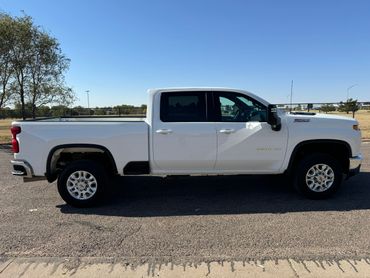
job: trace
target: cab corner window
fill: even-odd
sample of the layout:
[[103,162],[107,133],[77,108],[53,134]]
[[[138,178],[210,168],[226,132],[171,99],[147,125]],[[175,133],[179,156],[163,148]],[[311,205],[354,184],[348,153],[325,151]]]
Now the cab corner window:
[[205,93],[195,92],[174,92],[172,93],[162,93],[161,98],[160,117],[163,122],[206,122],[206,108]]
[[240,94],[232,93],[217,93],[215,98],[216,114],[216,118],[221,122],[266,122],[267,118],[267,110],[265,106],[254,100]]

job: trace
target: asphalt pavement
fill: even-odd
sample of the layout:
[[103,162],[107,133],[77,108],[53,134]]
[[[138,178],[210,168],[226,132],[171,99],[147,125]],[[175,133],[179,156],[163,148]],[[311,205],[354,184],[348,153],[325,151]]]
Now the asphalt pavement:
[[192,177],[163,178],[147,177],[124,177],[112,179],[111,193],[99,208],[79,209],[68,206],[58,195],[55,183],[49,185],[46,181],[26,183],[10,174],[10,151],[0,148],[0,264],[10,258],[77,258],[81,257],[106,258],[132,265],[157,264],[193,265],[214,262],[263,262],[269,260],[293,260],[297,262],[308,260],[327,263],[348,260],[370,262],[370,177],[370,144],[363,144],[362,150],[365,160],[360,174],[344,182],[342,188],[333,198],[325,200],[309,200],[297,194],[282,177],[264,176]]

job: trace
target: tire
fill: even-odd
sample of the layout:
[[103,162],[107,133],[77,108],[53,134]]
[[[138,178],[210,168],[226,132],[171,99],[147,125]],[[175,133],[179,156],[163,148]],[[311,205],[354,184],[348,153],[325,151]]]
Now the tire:
[[294,185],[296,190],[305,196],[311,199],[324,199],[333,195],[340,187],[342,180],[342,169],[340,163],[334,158],[327,154],[317,153],[306,156],[300,160],[294,177]]
[[93,161],[87,160],[79,160],[81,161],[72,162],[65,167],[58,177],[57,185],[59,194],[66,203],[74,207],[91,207],[97,205],[103,196],[104,191],[106,187],[106,182],[107,180],[106,173],[102,165]]

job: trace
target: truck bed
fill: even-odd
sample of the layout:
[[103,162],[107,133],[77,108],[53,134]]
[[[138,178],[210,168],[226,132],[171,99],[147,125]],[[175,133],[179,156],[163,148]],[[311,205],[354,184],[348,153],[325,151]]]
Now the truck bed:
[[116,163],[118,171],[121,175],[126,164],[132,161],[149,161],[149,154],[148,150],[149,144],[149,125],[145,122],[145,118],[101,117],[78,117],[74,118],[54,118],[26,121],[19,121],[13,122],[13,126],[21,126],[21,133],[17,135],[20,143],[20,152],[15,154],[15,158],[20,160],[25,159],[32,165],[35,176],[44,176],[46,169],[46,162],[50,152],[56,147],[65,145],[72,146],[92,145],[103,146],[111,153]]

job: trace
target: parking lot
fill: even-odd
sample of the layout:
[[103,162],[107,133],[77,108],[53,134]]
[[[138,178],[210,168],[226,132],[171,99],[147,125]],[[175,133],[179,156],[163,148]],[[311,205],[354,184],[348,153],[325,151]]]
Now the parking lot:
[[111,194],[101,207],[89,209],[78,209],[67,206],[59,196],[55,185],[42,182],[23,183],[21,179],[11,176],[9,162],[11,155],[8,149],[0,149],[0,257],[86,257],[115,258],[131,264],[156,263],[194,264],[215,261],[246,261],[286,259],[324,261],[337,261],[343,259],[360,260],[370,258],[370,144],[363,144],[362,151],[365,156],[361,174],[346,181],[336,196],[327,200],[308,200],[298,195],[279,177],[242,176],[220,177],[183,177],[173,178],[127,177],[112,180],[113,186]]

